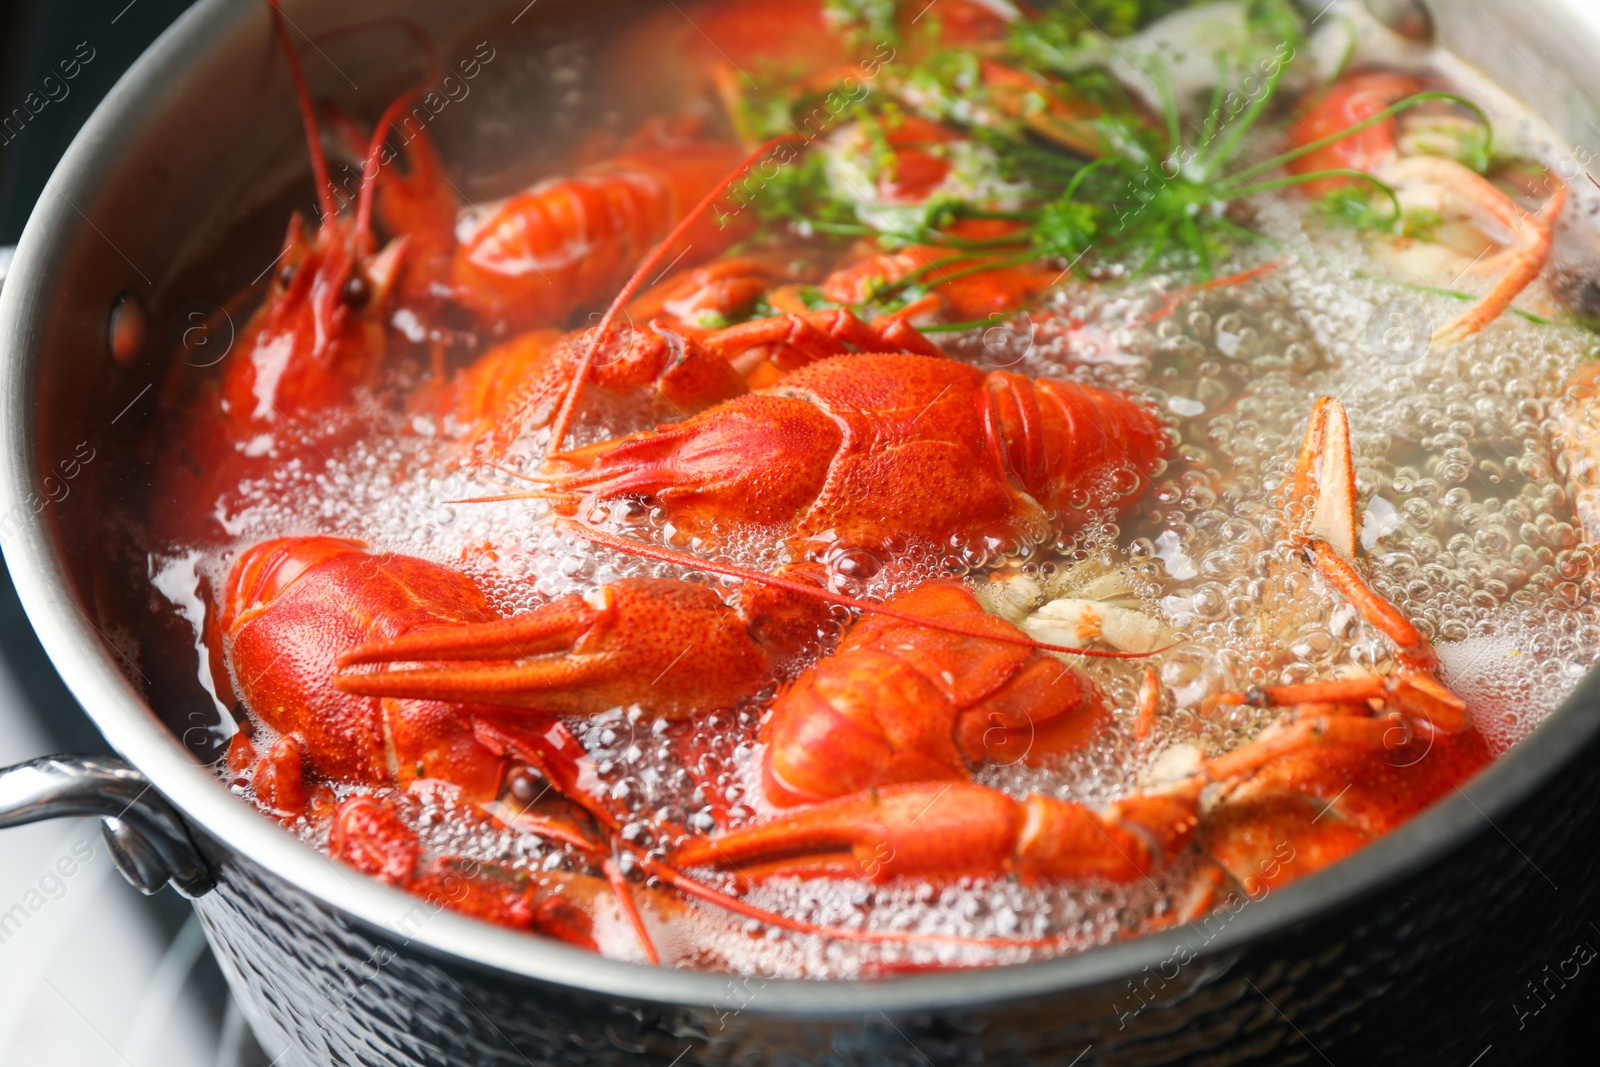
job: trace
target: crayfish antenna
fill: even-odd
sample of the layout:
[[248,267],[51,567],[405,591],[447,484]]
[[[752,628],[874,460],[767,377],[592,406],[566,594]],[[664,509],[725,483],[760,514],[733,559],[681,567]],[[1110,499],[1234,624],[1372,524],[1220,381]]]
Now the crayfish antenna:
[[266,0],[270,11],[275,32],[288,63],[308,144],[319,203],[325,220],[338,216],[338,206],[332,194],[332,187],[314,101],[296,49],[289,35],[286,17],[282,14],[278,0]]
[[534,492],[509,493],[476,497],[453,499],[445,502],[453,505],[458,504],[474,504],[495,503],[533,499],[546,499],[546,493],[534,491]]
[[1166,651],[1168,646],[1145,652],[1093,650],[1042,642],[1019,631],[1014,635],[970,630],[951,621],[930,618],[835,592],[807,583],[732,564],[720,563],[628,538],[600,532],[569,519],[558,519],[556,524],[590,543],[632,555],[753,582],[815,598],[867,614],[879,614],[935,630],[1047,651],[1096,658],[1121,659],[1145,659]]
[[[428,34],[415,24],[403,19],[385,17],[354,27],[346,27],[320,36],[325,41],[378,25],[398,27],[417,43],[427,57],[428,73],[425,79],[392,102],[376,123],[363,153],[362,186],[358,199],[355,233],[362,244],[361,254],[370,254],[372,241],[370,224],[377,172],[381,164],[381,155],[391,127],[402,113],[413,105],[429,87],[439,81],[443,69],[437,48]],[[267,0],[276,33],[289,64],[306,133],[323,218],[335,218],[339,212],[322,143],[315,103],[296,50],[289,36],[287,21],[281,10],[279,0]],[[350,125],[346,119],[336,125]]]
[[[449,504],[495,503],[529,499],[544,499],[565,498],[570,494],[556,493],[546,489],[524,491],[448,500]],[[546,485],[556,480],[556,476],[523,473],[490,459],[480,457],[463,464],[463,468],[470,467],[488,467],[517,480],[537,485]]]
[[1199,292],[1241,284],[1274,271],[1280,266],[1280,261],[1275,260],[1228,276],[1218,278],[1184,287],[1169,294],[1163,299],[1161,307],[1143,321],[1147,324],[1153,324],[1171,315],[1189,298]]
[[440,81],[443,68],[437,50],[424,32],[403,20],[396,20],[419,35],[428,63],[428,72],[424,80],[396,98],[382,114],[373,129],[363,162],[362,183],[358,203],[356,224],[357,232],[365,242],[371,243],[371,219],[377,186],[377,176],[382,164],[382,155],[392,126],[430,87]]
[[617,316],[662,261],[667,253],[688,230],[706,214],[732,183],[738,180],[778,145],[802,139],[797,133],[772,138],[753,151],[707,193],[645,258],[608,307],[574,369],[572,378],[552,425],[545,458],[550,461],[561,452],[580,396],[596,351],[608,342]]
[[608,857],[601,867],[623,913],[641,946],[648,962],[653,965],[660,965],[659,954],[645,926],[634,897],[632,887],[616,862]]
[[488,467],[519,481],[537,484],[548,484],[556,480],[555,476],[536,474],[530,475],[516,470],[504,464],[488,458],[478,457],[462,464],[462,468],[477,467]]
[[1059,946],[1062,938],[1022,938],[982,937],[901,931],[866,931],[819,925],[766,910],[700,882],[636,849],[637,863],[646,873],[682,892],[747,918],[791,932],[838,940],[877,944],[890,943],[896,944],[934,942],[986,948],[1046,948]]

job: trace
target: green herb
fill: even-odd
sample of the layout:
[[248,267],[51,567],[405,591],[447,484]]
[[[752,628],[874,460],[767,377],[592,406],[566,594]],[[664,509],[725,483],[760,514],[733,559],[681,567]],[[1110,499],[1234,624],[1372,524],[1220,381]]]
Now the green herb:
[[1491,159],[1489,129],[1461,115],[1441,113],[1424,115],[1409,123],[1401,135],[1400,148],[1404,155],[1430,155],[1453,159],[1480,174],[1488,170]]
[[924,325],[919,327],[920,332],[927,334],[964,332],[975,329],[994,326],[1002,324],[1005,320],[1004,316],[997,315],[990,319],[951,323]]
[[1240,92],[1218,92],[1195,140],[1184,141],[1179,104],[1167,78],[1161,82],[1164,144],[1146,136],[1084,167],[1067,185],[1056,202],[1045,207],[1033,232],[1035,247],[1043,254],[1075,260],[1094,247],[1101,258],[1112,255],[1137,263],[1140,273],[1179,256],[1187,259],[1209,279],[1213,262],[1227,253],[1241,235],[1255,236],[1224,217],[1227,202],[1254,191],[1221,174],[1271,101],[1289,63],[1280,53],[1261,69],[1265,77],[1254,97]]
[[1437,230],[1444,220],[1438,212],[1425,209],[1414,209],[1404,213],[1400,221],[1401,233],[1407,237],[1423,241],[1435,241],[1437,234]]
[[887,180],[893,181],[896,176],[897,156],[889,140],[889,132],[902,125],[904,117],[897,104],[890,102],[883,106],[882,112],[876,116],[866,109],[859,107],[855,115],[860,130],[867,142],[866,156],[869,164],[869,173],[875,181]]
[[801,222],[824,232],[833,226],[856,226],[854,205],[834,195],[825,175],[826,160],[818,154],[806,154],[776,169],[776,174],[754,193],[751,204],[761,219],[768,223]]
[[1248,0],[1245,6],[1246,21],[1253,35],[1264,42],[1283,42],[1298,51],[1305,43],[1304,22],[1291,0]]
[[1107,210],[1106,206],[1064,198],[1046,205],[1041,211],[1032,233],[1033,244],[1040,254],[1074,262],[1093,245],[1102,228]]
[[824,0],[824,17],[849,41],[897,41],[899,37],[896,15],[897,5],[896,0]]
[[[1185,5],[1179,0],[1072,0],[1049,7],[1036,19],[1018,19],[1000,55],[982,59],[973,51],[933,50],[881,74],[876,91],[836,116],[860,131],[866,172],[876,180],[891,174],[896,158],[889,136],[906,112],[965,127],[970,139],[995,154],[1002,180],[1032,192],[1026,208],[1001,212],[962,199],[937,198],[915,210],[894,209],[891,231],[880,213],[864,223],[854,196],[830,187],[829,167],[817,152],[781,169],[752,201],[764,222],[794,228],[806,236],[875,237],[886,251],[914,243],[1007,257],[1115,262],[1139,271],[1165,267],[1195,268],[1204,276],[1241,241],[1265,239],[1228,217],[1229,204],[1263,192],[1331,178],[1346,178],[1345,187],[1319,200],[1316,210],[1335,225],[1393,230],[1403,219],[1395,191],[1372,175],[1343,169],[1274,176],[1285,165],[1426,102],[1450,101],[1475,113],[1477,126],[1453,116],[1411,127],[1426,141],[1453,144],[1459,155],[1486,153],[1490,126],[1480,109],[1452,93],[1417,93],[1338,133],[1242,168],[1235,162],[1251,133],[1275,104],[1278,89],[1303,40],[1303,25],[1290,0],[1248,0],[1243,8],[1250,52],[1218,56],[1219,76],[1202,119],[1186,123],[1170,67],[1148,70],[1160,96],[1159,120],[1152,125],[1105,68],[1082,65],[1080,47],[1089,36],[1126,36]],[[741,103],[740,126],[762,132],[792,127],[795,109],[827,95],[785,93]],[[893,5],[873,0],[830,0],[829,11],[844,24],[882,28],[894,23]],[[948,231],[963,218],[1002,218],[1027,224],[1016,232],[985,241],[958,238]],[[1059,138],[1039,117],[1064,103],[1079,107],[1073,138]],[[873,302],[907,298],[925,280],[911,276],[872,293]],[[1407,233],[1427,234],[1438,221],[1414,212],[1403,220]],[[994,59],[1023,76],[995,83],[982,64]],[[1083,132],[1099,154],[1088,160],[1061,150],[1060,143],[1084,145]],[[1096,118],[1081,109],[1087,99],[1102,111]]]
[[1345,228],[1365,230],[1377,230],[1392,227],[1394,222],[1393,212],[1380,210],[1366,187],[1346,186],[1327,193],[1313,203],[1313,211],[1328,224]]
[[840,69],[827,82],[808,75],[803,66],[768,64],[757,64],[749,81],[741,79],[737,93],[728,104],[729,117],[737,134],[746,141],[760,142],[782,134],[798,133],[809,138],[820,137],[848,121],[845,112],[859,113],[861,97],[866,94],[854,68]]
[[1068,70],[1079,65],[1078,54],[1085,41],[1102,36],[1114,39],[1129,36],[1162,17],[1190,5],[1183,0],[1071,0],[1052,5],[1036,19],[1021,19],[1013,26],[1009,43],[1011,52],[1029,66],[1050,70]]

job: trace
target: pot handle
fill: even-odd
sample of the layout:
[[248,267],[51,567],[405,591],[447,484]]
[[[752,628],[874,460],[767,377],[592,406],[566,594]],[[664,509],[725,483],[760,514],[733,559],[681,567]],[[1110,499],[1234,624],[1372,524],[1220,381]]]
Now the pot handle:
[[103,818],[103,834],[116,866],[130,883],[149,896],[170,882],[177,891],[189,898],[199,897],[214,887],[214,876],[177,813],[155,791],[143,774],[119,758],[96,756],[48,756],[0,770],[0,829],[51,818],[90,815]]

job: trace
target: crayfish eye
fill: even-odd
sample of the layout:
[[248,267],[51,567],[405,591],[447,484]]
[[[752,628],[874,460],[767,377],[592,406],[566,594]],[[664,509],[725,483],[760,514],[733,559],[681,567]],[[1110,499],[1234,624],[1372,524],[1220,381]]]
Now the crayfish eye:
[[293,264],[285,264],[278,273],[277,280],[280,286],[285,289],[289,288],[293,281],[296,275],[296,266]]
[[371,297],[371,288],[364,278],[357,274],[352,274],[345,283],[342,290],[342,298],[345,304],[354,309],[358,309],[366,305]]
[[512,770],[507,777],[507,788],[513,799],[525,805],[535,802],[548,788],[543,776],[530,766],[522,765]]

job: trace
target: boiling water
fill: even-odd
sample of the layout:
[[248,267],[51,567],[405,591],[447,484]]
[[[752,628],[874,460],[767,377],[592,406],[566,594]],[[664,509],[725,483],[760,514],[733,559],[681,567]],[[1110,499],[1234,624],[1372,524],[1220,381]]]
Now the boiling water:
[[[1136,742],[1131,724],[1144,662],[1077,660],[1119,709],[1110,728],[1064,767],[984,767],[977,780],[1020,797],[1034,791],[1096,805],[1135,790],[1154,759],[1174,742],[1222,752],[1257,735],[1274,713],[1252,707],[1204,713],[1202,698],[1222,691],[1391,668],[1392,647],[1299,559],[1286,538],[1280,492],[1315,396],[1340,397],[1353,424],[1365,573],[1439,648],[1445,680],[1471,703],[1475,725],[1503,752],[1552,710],[1600,651],[1600,610],[1588,594],[1594,555],[1577,529],[1566,473],[1570,412],[1587,397],[1567,383],[1594,345],[1589,334],[1507,316],[1480,335],[1397,366],[1367,340],[1374,308],[1402,295],[1440,323],[1460,305],[1349,275],[1366,257],[1353,236],[1311,229],[1313,248],[1285,224],[1276,268],[1239,284],[1192,293],[1172,310],[1173,278],[1081,285],[1002,327],[945,339],[952,354],[982,366],[1088,382],[1142,396],[1169,420],[1172,451],[1151,492],[1117,523],[1091,522],[1079,535],[1016,557],[980,560],[961,568],[993,601],[1007,585],[1050,597],[1104,589],[1171,631],[1172,647],[1154,657],[1166,703],[1154,737]],[[235,545],[170,561],[219,587],[237,551],[272,535],[328,533],[459,567],[478,578],[499,610],[510,614],[629,575],[690,576],[684,569],[595,549],[556,529],[547,504],[535,498],[463,502],[527,488],[504,470],[468,464],[451,425],[389,414],[372,416],[381,429],[321,463],[289,462],[249,490],[225,523]],[[861,882],[780,880],[749,887],[747,900],[825,926],[981,937],[1059,938],[1051,953],[1088,947],[1147,926],[1175,907],[1199,861],[1192,853],[1160,875],[1126,886],[1023,887],[1010,879],[876,886]],[[759,792],[761,702],[673,726],[624,707],[573,725],[617,806],[635,814],[623,836],[663,856],[683,835],[713,828],[713,798],[729,804],[735,824],[770,813]],[[978,948],[944,940],[878,946],[771,931],[699,904],[662,942],[669,956],[761,974],[850,976],[909,966],[1015,962],[1047,950]],[[422,794],[411,813],[428,850],[536,872],[578,869],[571,855],[531,834],[463,815],[444,794]],[[763,569],[781,562],[782,547],[733,532],[715,549],[686,538],[642,505],[610,504],[589,511],[587,522]],[[864,582],[859,552],[836,560],[836,578],[865,595],[881,596],[942,570],[934,558],[902,559]],[[664,414],[645,405],[596,406],[577,432],[586,441],[655,424]],[[613,955],[637,955],[627,928],[611,920],[600,935]],[[195,605],[156,560],[157,585],[193,614]],[[521,443],[509,467],[534,467],[543,434]],[[311,844],[325,846],[326,825],[302,820],[298,829]]]
[[[989,605],[1028,609],[1057,596],[1109,597],[1166,628],[1168,648],[1147,661],[1073,660],[1118,710],[1090,747],[1059,767],[981,767],[976,780],[1018,797],[1034,792],[1100,805],[1139,789],[1157,760],[1177,744],[1221,753],[1260,735],[1275,713],[1250,707],[1206,711],[1206,696],[1252,687],[1392,669],[1392,646],[1299,558],[1286,536],[1281,493],[1315,397],[1339,397],[1350,415],[1360,500],[1361,572],[1436,645],[1445,681],[1469,702],[1474,723],[1498,754],[1535,729],[1600,655],[1600,609],[1593,597],[1595,558],[1578,523],[1570,472],[1582,455],[1590,395],[1570,379],[1595,354],[1593,335],[1508,315],[1468,341],[1412,355],[1408,337],[1390,334],[1390,303],[1441,326],[1464,305],[1379,280],[1363,239],[1305,218],[1301,200],[1257,200],[1258,223],[1277,244],[1218,267],[1224,274],[1275,263],[1253,279],[1172,297],[1189,278],[1102,279],[1070,286],[1045,306],[991,328],[940,339],[951,355],[983,367],[1079,381],[1142,396],[1169,424],[1170,457],[1141,502],[1114,522],[1099,516],[1074,536],[1010,557],[974,552],[955,568],[928,551],[879,560],[853,550],[827,556],[840,589],[875,598],[952,570],[968,577]],[[359,416],[373,428],[355,445],[278,465],[219,517],[232,543],[170,546],[149,561],[153,587],[202,632],[201,582],[219,590],[238,552],[270,536],[330,534],[457,567],[479,580],[496,609],[509,615],[628,576],[689,577],[732,592],[733,582],[593,547],[554,526],[548,503],[533,497],[465,502],[533,489],[514,474],[536,470],[545,435],[531,434],[500,467],[468,464],[461,426],[374,403]],[[1160,874],[1126,885],[1022,886],[1011,878],[881,886],[855,880],[775,880],[747,887],[751,904],[830,927],[930,935],[903,945],[793,935],[690,902],[686,918],[656,931],[664,960],[765,975],[850,977],[927,966],[1013,962],[1100,945],[1181,912],[1203,858],[1193,849]],[[626,707],[569,724],[591,754],[612,803],[631,814],[622,836],[662,857],[687,834],[712,831],[719,810],[735,825],[773,813],[760,791],[762,699],[684,724],[668,724]],[[445,790],[421,790],[405,807],[430,856],[457,856],[555,878],[584,868],[565,848],[458,808]],[[690,539],[645,505],[610,502],[580,515],[592,525],[766,571],[785,561],[785,547],[744,531],[725,530],[715,546]],[[652,426],[674,414],[643,401],[616,397],[588,405],[573,437],[585,443]],[[1159,671],[1164,705],[1152,737],[1136,738],[1134,708],[1147,664]],[[601,909],[596,935],[606,954],[638,959],[638,944],[613,909]],[[1051,947],[977,947],[936,937],[1055,938]],[[293,828],[314,847],[326,847],[326,820],[300,820]],[[257,747],[272,743],[272,731],[255,722]]]

